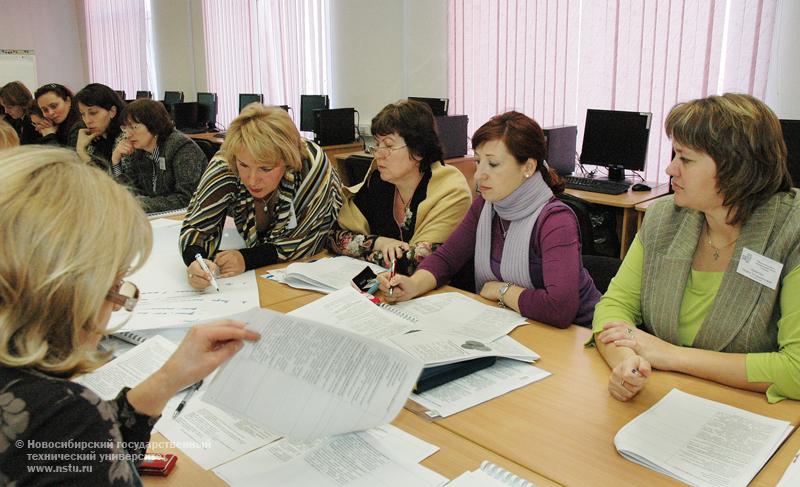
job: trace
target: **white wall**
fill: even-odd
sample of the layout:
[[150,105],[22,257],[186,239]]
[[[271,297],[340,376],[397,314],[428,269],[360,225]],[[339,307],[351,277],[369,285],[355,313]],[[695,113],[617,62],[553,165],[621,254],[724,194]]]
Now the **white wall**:
[[[88,71],[81,38],[83,29],[80,21],[82,4],[81,0],[0,0],[0,49],[31,49],[35,51],[37,70],[37,81],[40,86],[52,82],[62,83],[77,92],[87,84]],[[32,92],[39,87],[29,86]]]
[[779,118],[792,119],[800,119],[800,61],[800,28],[800,3],[796,0],[778,0],[777,16],[770,62],[765,102],[775,111]]
[[384,105],[409,96],[445,97],[447,93],[447,46],[446,42],[447,24],[447,5],[445,0],[331,0],[331,107],[355,107],[360,113],[361,126],[368,126],[371,119]]

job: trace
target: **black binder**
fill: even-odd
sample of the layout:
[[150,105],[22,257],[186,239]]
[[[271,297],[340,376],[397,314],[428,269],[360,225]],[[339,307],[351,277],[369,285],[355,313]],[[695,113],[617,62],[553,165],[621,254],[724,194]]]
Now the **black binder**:
[[497,359],[496,355],[488,357],[482,357],[460,362],[424,368],[418,380],[414,390],[415,393],[421,393],[439,386],[451,381],[468,375],[472,373],[494,365]]

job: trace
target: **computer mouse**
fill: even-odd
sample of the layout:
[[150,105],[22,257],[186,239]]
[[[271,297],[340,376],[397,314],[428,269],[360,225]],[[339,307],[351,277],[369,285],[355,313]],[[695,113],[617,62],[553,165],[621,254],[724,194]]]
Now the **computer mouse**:
[[649,185],[642,183],[637,183],[633,185],[631,189],[634,191],[648,191],[652,189]]

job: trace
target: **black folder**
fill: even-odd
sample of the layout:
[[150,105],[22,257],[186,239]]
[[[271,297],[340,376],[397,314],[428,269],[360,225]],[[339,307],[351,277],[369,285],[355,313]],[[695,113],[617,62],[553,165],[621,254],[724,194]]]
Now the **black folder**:
[[415,393],[421,393],[439,386],[451,381],[465,376],[493,365],[497,359],[496,355],[488,357],[482,357],[460,362],[424,368],[418,380],[414,390]]

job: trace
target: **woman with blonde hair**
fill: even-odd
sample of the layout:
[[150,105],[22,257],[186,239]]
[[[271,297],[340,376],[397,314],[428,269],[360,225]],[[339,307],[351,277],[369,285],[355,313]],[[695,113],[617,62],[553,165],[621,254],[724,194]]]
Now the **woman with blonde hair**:
[[[133,310],[139,294],[135,285],[122,279],[145,262],[151,246],[151,229],[145,215],[130,193],[100,170],[81,162],[73,151],[36,147],[23,147],[4,151],[0,164],[0,233],[14,237],[0,239],[0,364],[0,484],[27,485],[32,482],[57,485],[142,485],[134,466],[143,456],[152,429],[168,399],[183,388],[203,378],[240,349],[243,339],[258,339],[258,335],[244,329],[244,324],[224,321],[192,329],[170,359],[159,370],[132,389],[124,388],[114,400],[105,401],[70,378],[91,371],[108,360],[109,354],[96,349],[114,310]],[[46,445],[64,445],[51,454]]]
[[[281,109],[254,103],[246,107],[230,125],[220,152],[210,162],[190,203],[180,234],[180,243],[190,285],[201,290],[210,284],[210,277],[195,259],[198,254],[204,259],[212,274],[219,272],[222,277],[237,275],[245,271],[277,262],[309,256],[323,249],[328,232],[335,222],[342,203],[341,187],[338,177],[321,148],[311,141],[302,138],[288,114]],[[230,215],[248,247],[239,250],[219,251],[225,217]]]
[[20,140],[18,135],[15,129],[11,125],[4,121],[0,119],[0,149],[15,147],[20,145]]

